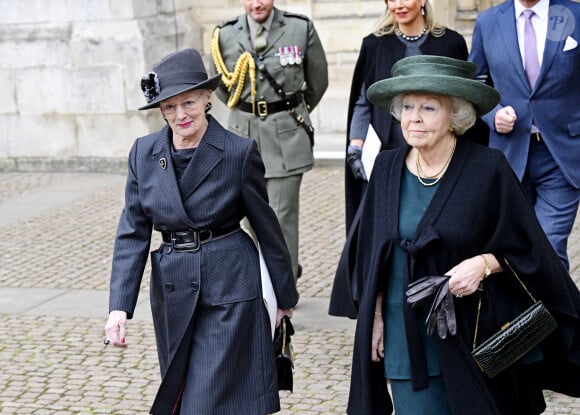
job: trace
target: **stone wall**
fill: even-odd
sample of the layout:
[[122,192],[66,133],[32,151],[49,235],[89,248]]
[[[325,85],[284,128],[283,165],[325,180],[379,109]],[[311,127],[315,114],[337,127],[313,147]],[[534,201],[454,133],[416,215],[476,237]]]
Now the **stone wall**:
[[[211,33],[216,24],[244,12],[238,0],[0,0],[0,102],[0,170],[123,170],[128,150],[135,138],[159,127],[163,121],[157,111],[140,112],[135,110],[145,102],[139,87],[139,79],[159,59],[168,52],[186,47],[199,48],[208,58]],[[312,115],[317,134],[316,150],[342,148],[346,123],[346,107],[352,72],[362,37],[369,33],[385,6],[384,0],[276,0],[277,7],[310,16],[314,21],[326,51],[329,64],[330,86],[320,105]],[[477,11],[490,6],[492,1],[462,0],[450,1],[434,0],[437,20],[459,30],[469,38]],[[216,102],[213,112],[220,121],[225,122],[226,110]]]
[[167,52],[185,46],[202,47],[202,29],[191,14],[191,1],[152,0],[0,0],[0,102],[0,170],[62,170],[108,170],[111,165],[123,165],[132,141],[160,124],[157,114],[140,113],[135,109],[145,103],[138,82],[144,71]]

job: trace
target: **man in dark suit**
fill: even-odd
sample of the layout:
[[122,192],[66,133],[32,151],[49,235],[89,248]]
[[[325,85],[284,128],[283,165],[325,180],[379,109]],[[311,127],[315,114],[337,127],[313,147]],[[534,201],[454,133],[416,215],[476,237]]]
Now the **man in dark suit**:
[[577,214],[580,196],[580,52],[580,4],[569,0],[510,0],[488,10],[478,17],[474,31],[470,58],[478,67],[476,77],[493,85],[502,95],[499,105],[482,119],[490,126],[490,145],[503,151],[516,174],[522,182],[540,223],[565,266],[569,268],[567,253],[567,241]]

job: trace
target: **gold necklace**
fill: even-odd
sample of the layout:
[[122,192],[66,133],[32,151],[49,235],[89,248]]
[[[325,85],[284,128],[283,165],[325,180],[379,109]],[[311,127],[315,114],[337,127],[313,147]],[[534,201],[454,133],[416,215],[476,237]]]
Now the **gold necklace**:
[[[454,135],[454,139],[450,153],[444,164],[440,170],[435,174],[430,176],[425,173],[421,166],[420,161],[419,152],[417,152],[416,163],[417,177],[420,183],[424,186],[432,186],[436,184],[440,181],[443,176],[443,174],[449,165],[455,150],[456,146],[457,139]],[[431,179],[436,179],[431,182],[425,182],[422,178]]]

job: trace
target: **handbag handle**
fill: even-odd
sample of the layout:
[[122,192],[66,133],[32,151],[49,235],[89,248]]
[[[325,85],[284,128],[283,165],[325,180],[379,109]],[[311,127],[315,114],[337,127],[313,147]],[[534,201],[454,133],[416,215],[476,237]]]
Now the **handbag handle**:
[[[505,257],[504,261],[511,271],[512,275],[516,278],[530,298],[532,299],[533,303],[536,303],[537,301],[533,295],[529,291],[509,262]],[[474,335],[473,344],[473,349],[477,348],[476,347],[476,343],[478,331],[480,316],[482,301],[482,296],[479,297],[477,312],[477,315]]]
[[285,319],[282,319],[283,328],[283,332],[282,341],[283,341],[282,346],[282,354],[284,353],[286,342],[286,323]]

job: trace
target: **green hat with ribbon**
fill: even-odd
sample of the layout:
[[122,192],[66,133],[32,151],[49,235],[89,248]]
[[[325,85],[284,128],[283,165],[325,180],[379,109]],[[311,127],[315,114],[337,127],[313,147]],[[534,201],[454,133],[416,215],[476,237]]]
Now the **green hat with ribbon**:
[[500,94],[493,88],[479,81],[473,79],[477,65],[473,63],[441,56],[423,55],[418,55],[405,58],[397,62],[392,69],[392,78],[386,79],[374,83],[367,89],[367,96],[370,102],[376,106],[389,111],[393,98],[399,94],[412,93],[422,93],[463,98],[474,105],[478,116],[485,114],[495,107],[500,99]]

